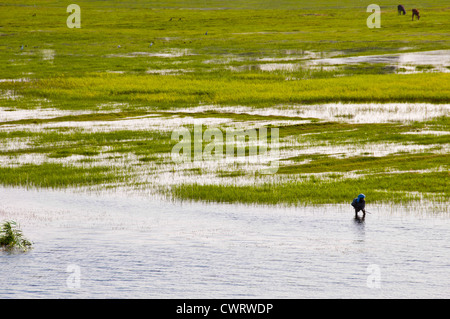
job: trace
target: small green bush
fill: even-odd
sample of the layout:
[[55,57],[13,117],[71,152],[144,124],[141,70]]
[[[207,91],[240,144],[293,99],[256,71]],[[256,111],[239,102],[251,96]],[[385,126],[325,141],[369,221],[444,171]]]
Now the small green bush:
[[29,250],[32,246],[31,242],[24,238],[22,232],[15,221],[5,221],[0,229],[0,247],[6,250],[16,250],[14,249],[25,251]]

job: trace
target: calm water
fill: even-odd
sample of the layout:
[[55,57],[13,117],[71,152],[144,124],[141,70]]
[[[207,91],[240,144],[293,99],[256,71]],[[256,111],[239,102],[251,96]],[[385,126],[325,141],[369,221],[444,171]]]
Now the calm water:
[[0,298],[387,298],[450,298],[450,218],[449,213],[404,207],[372,206],[364,222],[355,220],[350,205],[292,208],[171,202],[153,198],[113,194],[99,195],[64,192],[0,188],[0,220],[13,219],[19,222],[26,237],[34,242],[34,249],[28,253],[14,254],[0,253]]

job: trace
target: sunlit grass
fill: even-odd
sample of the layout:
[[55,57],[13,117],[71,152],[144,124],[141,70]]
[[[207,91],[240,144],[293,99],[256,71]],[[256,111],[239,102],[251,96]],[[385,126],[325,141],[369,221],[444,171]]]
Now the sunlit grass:
[[[270,106],[281,104],[304,104],[338,102],[419,102],[446,103],[450,98],[450,74],[427,74],[398,75],[394,74],[380,75],[356,75],[351,77],[285,81],[277,75],[268,75],[256,76],[249,79],[237,76],[230,77],[193,75],[167,76],[109,75],[93,77],[71,78],[57,78],[28,82],[16,83],[17,90],[24,96],[49,99],[68,108],[76,109],[95,108],[99,103],[112,102],[126,102],[140,106],[144,104],[162,109],[177,107],[196,106],[200,104]],[[7,85],[0,82],[0,88]]]

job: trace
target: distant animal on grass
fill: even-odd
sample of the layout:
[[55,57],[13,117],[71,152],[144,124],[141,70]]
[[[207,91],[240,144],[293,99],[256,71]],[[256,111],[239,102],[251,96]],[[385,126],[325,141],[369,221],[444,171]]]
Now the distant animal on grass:
[[401,14],[405,15],[406,13],[406,11],[403,5],[398,5],[398,14],[401,15]]
[[418,21],[420,18],[420,14],[418,10],[416,9],[412,9],[412,21],[414,20],[414,16],[417,16]]

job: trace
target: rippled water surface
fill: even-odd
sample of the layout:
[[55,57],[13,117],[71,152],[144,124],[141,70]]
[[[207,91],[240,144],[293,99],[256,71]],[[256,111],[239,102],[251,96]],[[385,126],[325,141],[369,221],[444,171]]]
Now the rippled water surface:
[[396,207],[371,205],[368,197],[368,207],[372,214],[366,216],[365,221],[355,220],[350,205],[292,208],[174,202],[134,195],[116,194],[101,195],[55,191],[42,191],[6,188],[1,188],[0,220],[13,219],[19,223],[25,236],[34,242],[34,249],[26,253],[0,253],[0,298],[352,298],[450,298],[450,218],[447,211],[422,207]]

